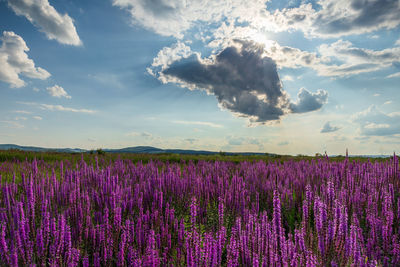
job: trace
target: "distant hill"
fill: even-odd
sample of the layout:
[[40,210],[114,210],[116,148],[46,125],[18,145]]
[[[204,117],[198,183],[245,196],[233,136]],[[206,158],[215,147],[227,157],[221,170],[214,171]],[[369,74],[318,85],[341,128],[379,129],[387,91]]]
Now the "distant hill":
[[[201,150],[170,149],[162,149],[154,147],[148,146],[137,146],[133,147],[129,147],[118,149],[101,149],[105,152],[110,153],[125,153],[148,154],[160,154],[164,153],[175,154],[181,154],[204,155],[213,155],[222,153],[225,155],[240,155],[244,156],[255,155],[259,155],[278,156],[278,154],[269,153],[249,152],[220,152]],[[21,146],[13,144],[0,144],[0,150],[7,150],[14,149],[23,151],[44,152],[76,153],[87,153],[91,151],[89,150],[77,148],[48,148],[29,146]],[[349,157],[381,158],[386,158],[392,155],[349,155]],[[335,155],[331,155],[330,157],[335,157]]]
[[12,149],[24,151],[41,152],[52,152],[71,153],[78,153],[87,152],[87,150],[76,148],[46,148],[30,146],[21,146],[13,144],[0,144],[0,150],[10,150]]
[[119,149],[103,149],[103,151],[111,153],[146,153],[153,154],[164,153],[166,152],[162,149],[157,148],[149,146],[137,146],[135,147],[130,147]]
[[[208,155],[212,155],[221,153],[221,152],[198,150],[171,149],[162,149],[154,147],[148,146],[137,146],[135,147],[130,147],[118,149],[101,149],[105,152],[112,153],[134,153],[138,154],[142,153],[151,154],[159,154],[163,153],[178,154],[187,154]],[[0,150],[8,150],[12,149],[24,151],[43,152],[50,152],[73,153],[86,153],[91,151],[89,150],[77,148],[48,148],[29,146],[21,146],[13,144],[0,144]],[[267,153],[247,152],[241,152],[237,153],[229,152],[222,152],[226,155],[264,155]],[[267,154],[272,156],[277,154]]]

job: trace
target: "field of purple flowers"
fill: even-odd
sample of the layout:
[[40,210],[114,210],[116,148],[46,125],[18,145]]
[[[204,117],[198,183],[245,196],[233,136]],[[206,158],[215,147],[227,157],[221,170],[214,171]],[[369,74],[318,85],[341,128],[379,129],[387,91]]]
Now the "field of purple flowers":
[[197,162],[166,163],[154,161],[144,164],[126,160],[106,161],[95,158],[89,163],[82,160],[75,164],[68,161],[47,162],[39,160],[20,162],[6,161],[0,164],[0,266],[294,266],[400,266],[400,176],[398,159],[394,157],[381,162],[331,161],[327,158],[310,161],[260,162]]

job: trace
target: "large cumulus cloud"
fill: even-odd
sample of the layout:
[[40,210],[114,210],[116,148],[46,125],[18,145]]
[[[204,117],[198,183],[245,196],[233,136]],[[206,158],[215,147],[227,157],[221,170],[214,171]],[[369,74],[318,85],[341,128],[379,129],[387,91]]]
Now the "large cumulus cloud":
[[320,109],[326,102],[328,97],[328,93],[327,92],[323,90],[319,90],[315,93],[312,93],[305,89],[306,88],[301,88],[298,94],[298,99],[296,103],[292,103],[290,104],[290,108],[293,113],[303,113],[312,111]]
[[[290,113],[302,113],[320,109],[327,99],[327,93],[321,90],[316,93],[311,93],[304,88],[300,90],[298,102],[291,103],[288,95],[283,89],[277,70],[277,66],[274,60],[264,54],[264,47],[251,42],[240,41],[236,40],[232,45],[225,48],[217,54],[205,59],[201,58],[199,54],[193,53],[168,65],[163,65],[159,71],[150,71],[165,83],[170,82],[177,83],[186,88],[206,90],[210,94],[214,94],[221,106],[240,116],[247,117],[254,123],[264,123],[278,120],[284,115]],[[159,67],[160,64],[153,64],[153,67]]]
[[2,42],[0,49],[0,81],[8,83],[13,87],[21,87],[25,85],[25,82],[20,78],[20,74],[30,78],[46,80],[51,75],[44,68],[36,67],[34,61],[28,57],[27,53],[29,49],[24,40],[18,35],[13,32],[8,31],[4,31],[3,35],[0,39]]

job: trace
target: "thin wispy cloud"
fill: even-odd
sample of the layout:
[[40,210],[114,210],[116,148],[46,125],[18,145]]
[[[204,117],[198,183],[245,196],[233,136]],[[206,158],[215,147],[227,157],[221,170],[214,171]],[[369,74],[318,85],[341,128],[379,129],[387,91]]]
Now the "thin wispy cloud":
[[223,128],[223,125],[210,122],[198,121],[192,121],[178,120],[174,120],[176,121],[172,121],[172,123],[179,124],[188,125],[205,126],[215,128]]
[[126,136],[133,137],[140,137],[147,138],[151,138],[154,136],[150,133],[146,132],[138,132],[132,131],[134,132],[130,132],[126,134]]
[[24,125],[17,121],[4,120],[0,120],[0,122],[4,127],[14,129],[20,129],[24,128]]
[[29,102],[25,102],[17,101],[18,104],[20,104],[38,107],[39,108],[43,110],[58,111],[67,112],[80,113],[93,114],[97,112],[96,110],[84,109],[80,108],[76,108],[66,107],[62,105],[45,104],[41,103]]
[[71,112],[78,113],[82,113],[93,114],[97,112],[95,110],[74,108],[62,106],[62,105],[41,104],[40,104],[38,104],[39,107],[44,110],[59,111]]
[[387,78],[400,78],[400,72],[396,72],[398,73],[394,73],[387,76]]
[[17,116],[19,117],[15,117],[16,122],[17,121],[20,120],[24,121],[28,119],[27,118],[22,116]]
[[31,114],[32,114],[32,112],[24,110],[16,110],[13,112],[20,114],[28,114],[26,115]]
[[32,118],[36,120],[42,120],[43,118],[39,116],[33,116]]

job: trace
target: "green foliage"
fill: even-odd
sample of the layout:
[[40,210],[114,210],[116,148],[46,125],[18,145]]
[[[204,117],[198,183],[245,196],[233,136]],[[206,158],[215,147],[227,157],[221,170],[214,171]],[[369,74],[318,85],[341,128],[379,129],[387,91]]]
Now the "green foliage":
[[97,155],[104,155],[107,153],[105,151],[100,148],[99,147],[96,151]]
[[[199,161],[227,161],[235,163],[239,163],[245,161],[254,162],[258,161],[271,162],[278,161],[282,163],[289,160],[298,161],[305,160],[309,161],[314,160],[317,158],[324,160],[324,158],[301,155],[296,156],[268,154],[268,153],[261,155],[227,155],[226,152],[221,152],[217,154],[209,155],[181,154],[164,153],[156,154],[117,153],[107,153],[102,149],[100,148],[95,151],[91,150],[85,153],[72,153],[50,152],[38,152],[15,150],[0,150],[0,162],[10,161],[12,162],[33,161],[34,159],[38,160],[42,160],[47,162],[62,161],[68,160],[72,164],[79,162],[83,155],[83,159],[88,163],[93,163],[95,154],[99,159],[103,159],[108,162],[112,161],[129,159],[135,163],[140,161],[145,164],[152,160],[162,161],[160,162],[180,163],[192,161],[196,164]],[[374,162],[376,161],[381,162],[388,159],[384,158],[350,157],[349,161],[357,161],[364,162],[369,161]],[[341,161],[345,159],[344,157],[330,157],[329,161]]]

